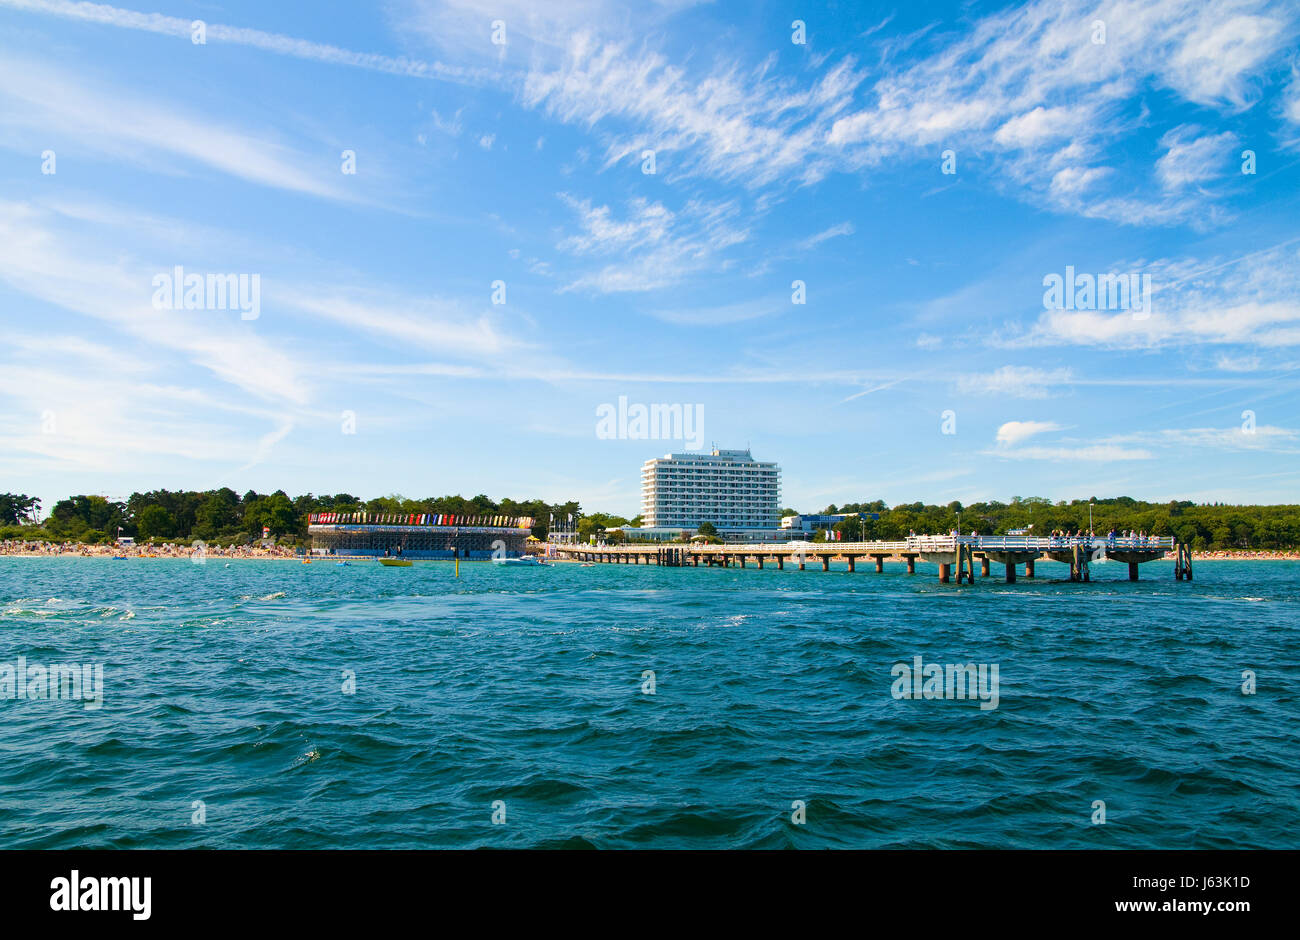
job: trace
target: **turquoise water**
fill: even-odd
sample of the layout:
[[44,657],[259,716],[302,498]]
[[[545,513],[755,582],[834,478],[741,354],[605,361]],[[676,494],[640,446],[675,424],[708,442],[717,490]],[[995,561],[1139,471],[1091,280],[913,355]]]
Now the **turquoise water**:
[[[614,566],[513,569],[480,564],[420,563],[406,569],[279,562],[0,558],[0,664],[103,663],[103,708],[65,700],[0,699],[0,847],[846,847],[1300,847],[1295,823],[1300,796],[1300,562],[1198,562],[1194,583],[1175,583],[1171,563],[1146,564],[1136,585],[1118,563],[1096,565],[1092,584],[1069,584],[1065,566],[1040,560],[1037,579],[939,586],[935,568],[865,573]],[[984,711],[972,700],[895,700],[891,667],[919,655],[927,662],[998,664],[999,707]],[[1242,670],[1257,672],[1258,693],[1242,695]],[[1106,824],[1092,825],[1093,801],[1106,802]],[[791,822],[793,801],[805,801],[806,823]],[[643,693],[644,671],[655,671],[655,694]],[[504,801],[505,822],[492,824],[496,800]],[[355,674],[355,693],[344,694],[345,669]]]

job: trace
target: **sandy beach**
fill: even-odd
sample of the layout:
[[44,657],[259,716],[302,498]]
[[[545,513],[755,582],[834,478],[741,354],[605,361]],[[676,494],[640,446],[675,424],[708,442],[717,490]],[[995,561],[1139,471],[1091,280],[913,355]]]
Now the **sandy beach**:
[[[59,544],[15,541],[0,542],[0,556],[25,557],[72,557],[191,558],[195,553],[194,547],[170,544],[155,546],[84,545],[75,543],[63,543]],[[300,557],[293,548],[277,546],[235,546],[231,547],[205,546],[202,553],[205,557],[224,560],[245,559],[267,559],[294,560]]]
[[[76,557],[189,558],[195,553],[191,547],[171,544],[159,546],[118,546],[41,543],[10,541],[0,543],[0,556],[17,557]],[[326,560],[332,556],[298,555],[294,549],[286,547],[237,546],[226,548],[208,545],[203,552],[207,558],[227,560],[248,559],[299,560],[305,557],[315,560]],[[1193,561],[1300,561],[1300,550],[1239,550],[1201,552],[1193,553]],[[577,559],[561,556],[545,559],[553,563],[578,563]],[[1173,560],[1173,553],[1168,553],[1165,560]]]

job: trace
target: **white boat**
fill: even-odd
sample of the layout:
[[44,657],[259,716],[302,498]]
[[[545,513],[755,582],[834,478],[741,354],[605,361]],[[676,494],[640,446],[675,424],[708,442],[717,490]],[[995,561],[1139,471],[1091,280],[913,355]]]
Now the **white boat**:
[[493,564],[511,566],[548,566],[533,556],[524,556],[520,557],[516,557],[492,558]]

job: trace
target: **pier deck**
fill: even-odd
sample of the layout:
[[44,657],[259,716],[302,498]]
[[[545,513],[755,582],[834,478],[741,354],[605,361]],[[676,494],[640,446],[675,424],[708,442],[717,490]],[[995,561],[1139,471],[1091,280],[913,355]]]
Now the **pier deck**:
[[856,571],[858,559],[872,559],[876,573],[882,572],[886,558],[905,560],[908,574],[916,574],[916,561],[937,565],[940,583],[949,583],[955,573],[957,583],[974,583],[975,559],[979,558],[982,578],[990,575],[990,561],[1004,566],[1006,583],[1015,583],[1018,569],[1023,565],[1027,579],[1035,576],[1034,563],[1040,556],[1069,564],[1071,581],[1091,581],[1090,563],[1108,557],[1128,564],[1129,580],[1138,580],[1138,565],[1175,553],[1175,580],[1192,580],[1191,551],[1172,537],[1137,538],[1002,536],[915,536],[896,541],[695,545],[634,545],[608,546],[556,545],[557,554],[584,561],[619,564],[654,564],[673,567],[746,567],[750,560],[760,569],[771,563],[783,571],[788,561],[803,571],[810,561],[829,572],[832,559],[846,560],[850,572]]

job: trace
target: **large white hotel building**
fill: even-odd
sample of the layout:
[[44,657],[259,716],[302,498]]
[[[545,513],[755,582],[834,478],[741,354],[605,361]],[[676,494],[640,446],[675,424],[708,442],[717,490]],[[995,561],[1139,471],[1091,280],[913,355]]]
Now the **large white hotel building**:
[[780,533],[780,467],[774,462],[754,460],[749,450],[714,450],[708,454],[687,453],[667,455],[646,461],[642,469],[642,519],[640,532],[649,537],[695,529],[704,522],[711,522],[723,537],[732,540],[789,538],[789,532]]

